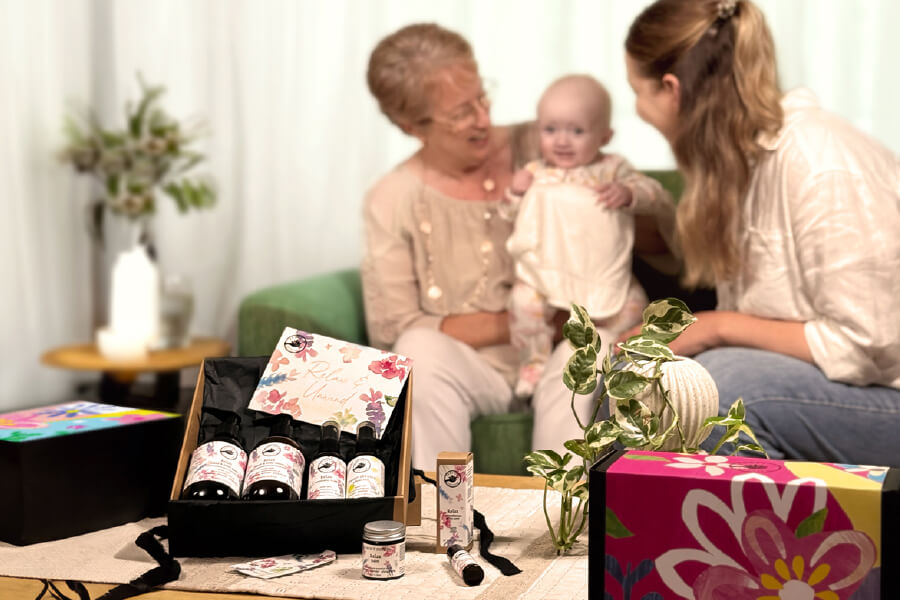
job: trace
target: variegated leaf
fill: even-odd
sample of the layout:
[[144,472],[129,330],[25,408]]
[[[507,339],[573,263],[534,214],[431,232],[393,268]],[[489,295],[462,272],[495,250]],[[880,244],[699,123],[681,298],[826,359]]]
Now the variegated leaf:
[[739,397],[730,407],[728,411],[728,417],[742,421],[745,419],[745,409],[742,398]]
[[581,440],[573,439],[574,440],[569,440],[564,443],[565,448],[574,454],[583,458],[589,460],[593,457],[592,451],[588,444],[585,440]]
[[564,468],[571,459],[572,455],[568,453],[562,456],[552,450],[538,450],[530,453],[525,456],[526,464],[538,466],[549,469],[557,469]]
[[[640,433],[642,437],[646,438],[649,434],[650,424],[655,415],[651,409],[643,403],[635,399],[631,399],[618,404],[616,415],[617,422],[627,434],[631,434]],[[656,417],[657,421],[658,428],[658,417]]]
[[592,347],[595,351],[599,351],[600,345],[600,340],[595,327],[586,309],[576,304],[572,304],[569,320],[563,325],[563,335],[575,348]]
[[661,358],[667,360],[674,360],[674,354],[666,344],[655,339],[646,337],[640,335],[638,336],[633,336],[624,342],[617,345],[618,347],[626,352],[645,356],[649,358]]
[[627,370],[620,370],[612,373],[606,378],[606,382],[607,393],[611,399],[616,400],[630,399],[639,394],[644,390],[652,380],[633,371]]
[[565,492],[570,492],[576,488],[584,479],[584,466],[577,466],[567,472],[559,484],[561,487],[560,491]]
[[549,473],[544,476],[547,482],[551,488],[562,493],[564,486],[564,481],[567,471],[560,469]]
[[532,464],[526,464],[526,471],[536,476],[547,480],[548,482],[559,473],[564,473],[564,469],[557,469],[547,468],[543,466]]
[[642,335],[656,340],[663,343],[669,343],[675,339],[690,325],[696,320],[684,302],[675,298],[666,298],[668,299],[654,301],[644,310],[643,317]]
[[585,433],[585,441],[595,452],[612,444],[621,434],[623,430],[613,419],[599,421],[592,424]]
[[563,373],[563,381],[567,388],[578,394],[584,395],[592,393],[596,389],[597,383],[597,373],[596,369],[597,353],[593,346],[577,348],[569,359]]

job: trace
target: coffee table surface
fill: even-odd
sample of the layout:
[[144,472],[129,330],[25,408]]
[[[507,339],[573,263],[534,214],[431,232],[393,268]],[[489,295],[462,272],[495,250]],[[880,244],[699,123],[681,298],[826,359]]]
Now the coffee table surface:
[[[197,592],[187,592],[179,590],[161,590],[148,593],[147,598],[163,600],[235,600],[244,599],[267,600],[284,600],[273,596],[237,593]],[[503,487],[518,489],[543,489],[544,480],[536,477],[521,476],[490,475],[475,473],[475,482],[476,486]],[[42,588],[41,580],[0,576],[0,599],[17,598],[28,599],[35,598]],[[117,586],[108,584],[85,583],[93,599]],[[56,582],[57,587],[71,597],[75,597],[62,582]],[[434,477],[434,473],[426,473],[430,477]]]
[[133,373],[173,371],[200,364],[204,358],[228,356],[230,349],[229,343],[217,338],[198,337],[192,339],[189,344],[183,347],[150,351],[144,358],[125,360],[108,358],[99,353],[96,343],[78,344],[53,348],[42,355],[41,362],[48,366],[77,370],[98,371],[109,373]]

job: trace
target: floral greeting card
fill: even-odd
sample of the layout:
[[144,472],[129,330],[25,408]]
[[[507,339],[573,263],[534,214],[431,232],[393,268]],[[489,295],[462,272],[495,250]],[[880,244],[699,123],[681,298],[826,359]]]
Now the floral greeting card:
[[374,424],[379,436],[387,423],[412,367],[411,359],[391,353],[287,327],[283,332],[248,407],[271,414],[289,413],[294,419],[317,425],[329,420],[336,420],[344,430],[353,432],[359,422],[368,420]]

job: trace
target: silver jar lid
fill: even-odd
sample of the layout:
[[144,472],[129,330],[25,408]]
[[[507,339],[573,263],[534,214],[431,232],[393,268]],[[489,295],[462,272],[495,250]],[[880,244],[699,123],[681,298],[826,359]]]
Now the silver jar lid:
[[393,542],[403,540],[405,536],[405,526],[403,523],[391,520],[380,520],[370,522],[365,524],[363,534],[364,540],[372,542]]

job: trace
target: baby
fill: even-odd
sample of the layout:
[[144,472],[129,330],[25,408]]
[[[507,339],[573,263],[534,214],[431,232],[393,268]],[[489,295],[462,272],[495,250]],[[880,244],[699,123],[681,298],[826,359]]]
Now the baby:
[[587,75],[568,75],[552,83],[537,104],[541,159],[531,162],[515,174],[500,212],[506,218],[515,220],[515,228],[506,245],[516,264],[516,278],[509,305],[511,342],[519,351],[519,372],[515,392],[520,399],[531,396],[553,348],[554,330],[550,321],[558,309],[568,311],[572,302],[583,305],[600,329],[604,344],[613,341],[619,333],[639,322],[648,297],[631,273],[635,213],[653,213],[657,202],[671,203],[671,198],[656,181],[634,170],[622,157],[600,151],[614,135],[610,127],[611,102],[608,93],[598,81]]

